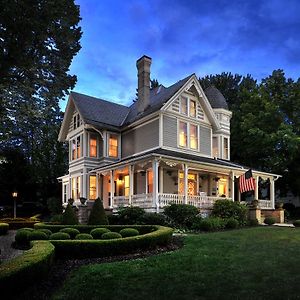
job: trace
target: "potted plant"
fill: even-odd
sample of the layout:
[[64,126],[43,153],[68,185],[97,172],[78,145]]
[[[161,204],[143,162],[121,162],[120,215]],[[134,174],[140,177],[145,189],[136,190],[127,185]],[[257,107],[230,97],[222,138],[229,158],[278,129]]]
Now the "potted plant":
[[276,202],[275,207],[275,208],[279,209],[283,209],[283,207],[284,203],[282,202]]
[[257,208],[259,203],[260,202],[256,199],[254,199],[251,204],[252,206],[252,208]]
[[68,203],[72,206],[74,202],[74,199],[73,198],[69,198],[68,201]]
[[85,197],[81,197],[79,198],[82,205],[86,205],[85,204],[87,200]]

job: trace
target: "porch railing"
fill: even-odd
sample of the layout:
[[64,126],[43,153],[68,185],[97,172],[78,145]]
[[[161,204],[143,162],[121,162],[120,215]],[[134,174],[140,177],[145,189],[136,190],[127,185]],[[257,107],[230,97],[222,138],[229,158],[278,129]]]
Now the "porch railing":
[[152,193],[147,193],[143,194],[140,194],[132,195],[132,206],[138,206],[142,208],[149,208],[153,206],[153,197]]
[[184,196],[182,195],[177,194],[159,193],[158,198],[159,196],[159,206],[161,207],[166,206],[172,203],[177,204],[183,204],[184,202]]
[[114,207],[124,207],[129,206],[129,196],[114,196],[113,199]]
[[261,209],[271,209],[273,208],[272,203],[272,201],[270,200],[258,200],[258,207]]

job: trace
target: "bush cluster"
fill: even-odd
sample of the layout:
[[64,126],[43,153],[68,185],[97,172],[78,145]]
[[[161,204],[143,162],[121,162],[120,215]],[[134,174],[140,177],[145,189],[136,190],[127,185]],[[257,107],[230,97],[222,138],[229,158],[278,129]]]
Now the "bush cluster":
[[194,224],[193,228],[194,230],[207,231],[216,231],[224,228],[226,223],[225,222],[224,220],[218,217],[207,217],[209,218],[205,218],[199,221],[198,223]]
[[8,232],[9,228],[9,224],[5,223],[0,223],[0,235],[4,235]]
[[102,235],[105,233],[109,232],[111,231],[107,228],[94,228],[96,229],[92,229],[90,233],[93,237],[95,239],[101,239]]
[[101,239],[105,240],[118,239],[122,238],[122,235],[120,233],[114,232],[105,232],[107,233],[103,233],[101,237]]
[[57,232],[52,234],[51,234],[49,238],[51,240],[67,240],[71,239],[71,238],[69,234],[65,232]]
[[274,217],[267,217],[264,219],[264,223],[268,225],[273,225],[276,221]]
[[67,233],[70,237],[72,239],[74,239],[76,235],[77,235],[81,232],[78,229],[74,228],[67,227],[67,228],[60,229],[59,231],[63,233]]
[[83,233],[79,233],[81,234],[77,234],[75,237],[75,240],[89,240],[93,239],[93,236],[91,234]]
[[137,229],[131,228],[125,228],[121,230],[120,229],[119,235],[120,233],[121,237],[125,238],[128,237],[137,236],[139,235],[139,231]]

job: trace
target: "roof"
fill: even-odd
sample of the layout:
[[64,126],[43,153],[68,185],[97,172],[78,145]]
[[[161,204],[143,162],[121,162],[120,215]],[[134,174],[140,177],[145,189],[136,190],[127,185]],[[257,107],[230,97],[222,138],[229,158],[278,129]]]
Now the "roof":
[[204,91],[213,109],[214,108],[222,108],[228,110],[228,107],[227,102],[225,98],[221,92],[214,86],[213,85],[205,89],[205,91]]

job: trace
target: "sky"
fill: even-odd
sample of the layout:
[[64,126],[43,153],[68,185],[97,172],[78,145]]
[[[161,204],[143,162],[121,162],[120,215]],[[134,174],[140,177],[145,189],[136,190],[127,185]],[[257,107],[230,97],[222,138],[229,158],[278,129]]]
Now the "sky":
[[[70,74],[75,74],[78,78],[74,91],[129,106],[135,97],[137,82],[136,60],[144,54],[152,58],[151,78],[158,79],[159,83],[168,86],[193,73],[199,76],[229,72],[245,75],[250,73],[257,81],[268,76],[276,69],[283,69],[288,77],[295,79],[300,78],[300,0],[164,0],[74,0],[80,7],[82,33],[81,44],[82,48],[73,61],[70,68]],[[61,105],[63,111],[67,101],[63,101]]]

